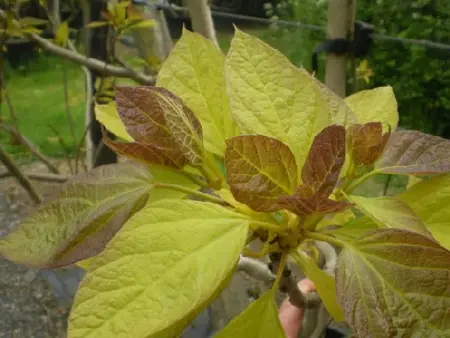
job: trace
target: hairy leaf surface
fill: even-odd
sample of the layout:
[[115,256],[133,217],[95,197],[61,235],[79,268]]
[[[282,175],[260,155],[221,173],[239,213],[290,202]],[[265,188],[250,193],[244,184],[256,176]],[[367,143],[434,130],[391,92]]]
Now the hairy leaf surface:
[[436,176],[429,180],[425,180],[416,184],[405,192],[399,195],[399,199],[407,203],[422,220],[433,235],[443,246],[450,250],[450,175]]
[[336,274],[338,296],[353,334],[358,337],[446,337],[450,335],[450,256],[450,252],[440,246],[434,241],[417,233],[396,229],[378,229],[360,239],[350,243],[341,254]]
[[321,131],[314,139],[304,166],[302,170],[302,178],[303,184],[307,185],[312,188],[315,193],[322,197],[328,197],[332,192],[337,182],[340,171],[344,163],[346,146],[345,135],[345,128],[342,126],[332,125]]
[[350,200],[354,203],[369,217],[380,225],[392,228],[397,228],[417,232],[430,237],[430,234],[421,220],[407,204],[394,197],[387,197],[387,196],[375,198],[370,198],[352,195],[353,196],[349,196]]
[[274,137],[281,141],[289,146],[296,158],[299,169],[303,165],[307,152],[314,137],[318,132],[330,124],[330,121],[327,104],[321,93],[320,89],[306,70],[296,68],[286,57],[263,42],[237,29],[226,60],[227,91],[233,116],[244,134],[257,134]]
[[238,259],[247,237],[248,221],[245,217],[215,204],[184,200],[163,200],[145,208],[130,219],[93,264],[80,286],[69,321],[69,338],[150,337],[178,337],[183,329],[203,308],[227,279]]
[[417,174],[415,175],[437,174],[450,172],[450,141],[439,137],[426,134],[416,131],[399,131],[393,133],[390,138],[385,151],[382,157],[376,166],[376,170],[383,173],[400,174]]
[[205,149],[220,156],[224,156],[225,146],[225,140],[238,135],[238,129],[232,118],[225,87],[224,63],[225,59],[223,55],[212,42],[198,34],[183,29],[183,34],[174,47],[158,74],[157,85],[164,87],[178,95],[200,120],[203,128]]
[[214,338],[227,338],[231,337],[236,338],[282,338],[286,337],[279,321],[278,310],[275,301],[274,291],[269,290],[258,299],[254,301],[237,317],[232,320],[224,329],[214,336]]
[[380,157],[389,138],[390,133],[385,133],[383,136],[383,128],[381,122],[372,122],[364,124],[354,124],[347,129],[347,141],[348,147],[352,160],[358,165],[368,165],[372,164]]
[[304,253],[300,252],[296,256],[295,254],[296,261],[299,265],[303,273],[305,273],[306,277],[312,281],[316,287],[317,291],[321,298],[326,308],[335,321],[341,322],[345,319],[343,311],[337,300],[335,279],[324,271],[320,269],[314,261]]
[[117,102],[113,101],[106,105],[101,105],[95,104],[95,116],[98,121],[105,126],[107,130],[118,137],[128,141],[133,141],[133,139],[128,133],[122,121],[119,116],[117,110],[116,103]]
[[388,86],[380,87],[369,90],[364,90],[351,95],[344,100],[351,109],[356,117],[358,122],[363,124],[370,122],[381,122],[387,125],[384,130],[395,130],[399,119],[397,107],[397,102],[392,87]]
[[246,136],[239,136],[227,141],[227,148],[225,154],[225,161],[227,176],[227,181],[236,200],[249,206],[256,211],[271,211],[276,210],[276,203],[281,196],[292,194],[297,186],[297,168],[294,156],[290,150],[286,145],[274,138],[259,135],[255,136],[248,135]]
[[14,262],[31,266],[50,267],[68,265],[82,259],[96,255],[103,249],[105,245],[117,232],[133,213],[142,208],[152,187],[152,175],[146,170],[132,165],[120,164],[100,167],[86,174],[76,176],[64,184],[58,198],[43,205],[9,234],[5,238],[0,240],[0,255]]

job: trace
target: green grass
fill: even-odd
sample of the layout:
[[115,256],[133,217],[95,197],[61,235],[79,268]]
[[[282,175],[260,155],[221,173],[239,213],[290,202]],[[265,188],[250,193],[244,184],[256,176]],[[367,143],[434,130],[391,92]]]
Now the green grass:
[[[31,64],[30,71],[15,71],[7,68],[7,87],[19,124],[20,132],[41,149],[44,154],[54,157],[62,157],[64,153],[49,125],[57,129],[64,142],[71,150],[72,154],[75,153],[76,146],[72,139],[66,116],[63,86],[63,66],[67,70],[69,94],[69,104],[71,113],[75,121],[77,137],[79,141],[83,134],[85,98],[84,89],[84,76],[80,67],[69,62],[63,62],[55,57],[41,56]],[[10,144],[10,137],[1,131],[0,136],[0,143],[6,146],[7,150],[14,155],[23,157],[27,155],[23,147]],[[8,123],[11,123],[10,113],[5,101],[0,108],[0,117]]]

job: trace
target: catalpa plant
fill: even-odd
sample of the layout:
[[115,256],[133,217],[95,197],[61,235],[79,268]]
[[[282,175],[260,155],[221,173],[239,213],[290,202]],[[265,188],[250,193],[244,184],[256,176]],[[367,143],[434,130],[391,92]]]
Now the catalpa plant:
[[[159,73],[156,86],[117,87],[115,104],[97,107],[97,117],[109,131],[118,136],[115,141],[105,136],[104,143],[120,154],[139,161],[99,167],[64,184],[57,198],[43,205],[0,242],[0,255],[14,262],[35,267],[62,267],[76,263],[88,270],[76,296],[69,320],[68,338],[151,337],[178,337],[189,324],[227,285],[242,257],[271,257],[274,279],[273,286],[215,337],[283,337],[274,297],[289,264],[296,264],[316,286],[318,295],[335,321],[347,321],[355,337],[450,337],[450,141],[415,131],[396,131],[399,116],[392,88],[384,87],[360,92],[344,99],[339,98],[306,71],[293,65],[282,54],[255,38],[237,30],[226,58],[209,40],[185,30]],[[383,174],[411,176],[408,189],[396,196],[368,197],[362,193],[374,176]],[[327,242],[340,253],[334,277],[320,268],[315,243]],[[250,245],[258,240],[262,244],[256,253]]]

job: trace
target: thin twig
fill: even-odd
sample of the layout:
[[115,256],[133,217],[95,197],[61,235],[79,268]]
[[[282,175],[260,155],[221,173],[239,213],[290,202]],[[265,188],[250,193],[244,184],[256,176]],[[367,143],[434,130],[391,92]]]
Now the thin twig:
[[4,150],[0,145],[0,160],[6,167],[11,174],[16,177],[19,183],[28,193],[34,202],[37,204],[41,202],[43,198],[39,194],[34,186],[31,182],[22,172],[18,166],[8,154]]
[[[25,172],[24,175],[30,179],[39,181],[52,182],[57,182],[62,183],[68,180],[70,178],[67,176],[58,174],[40,173],[35,173],[31,172],[29,173]],[[14,175],[10,172],[2,172],[4,173],[0,173],[0,179],[10,177]]]
[[[151,85],[155,84],[155,78],[152,76],[148,76],[142,73],[139,73],[129,68],[120,67],[112,65],[94,58],[90,58],[78,53],[62,47],[60,47],[48,40],[34,33],[24,33],[25,37],[34,41],[39,47],[48,52],[63,58],[85,66],[90,69],[106,76],[111,76],[123,78],[130,78],[141,84]],[[6,15],[5,11],[0,9],[0,17],[4,20],[6,19]]]
[[[82,138],[81,138],[77,147],[77,149],[75,161],[75,173],[78,174],[78,170],[81,154],[81,150],[86,138],[88,133],[90,129],[91,123],[89,123],[85,128]],[[88,169],[84,161],[81,161],[82,164],[85,171],[89,170]]]
[[64,59],[61,64],[62,64],[63,82],[64,99],[65,105],[65,110],[68,123],[74,145],[77,144],[77,140],[74,120],[70,110],[69,97],[68,79],[67,74],[67,69],[66,64]]
[[57,138],[60,145],[65,154],[66,160],[68,164],[71,174],[74,174],[74,172],[72,164],[70,158],[70,151],[66,144],[65,143],[62,137],[59,133],[55,127],[49,124],[49,128],[50,128]]
[[53,164],[51,162],[45,155],[40,152],[39,148],[24,136],[17,131],[14,127],[10,126],[7,125],[3,123],[4,124],[0,124],[0,128],[4,130],[9,133],[13,134],[21,143],[24,146],[37,158],[47,166],[47,167],[52,173],[59,174],[60,172],[57,167]]

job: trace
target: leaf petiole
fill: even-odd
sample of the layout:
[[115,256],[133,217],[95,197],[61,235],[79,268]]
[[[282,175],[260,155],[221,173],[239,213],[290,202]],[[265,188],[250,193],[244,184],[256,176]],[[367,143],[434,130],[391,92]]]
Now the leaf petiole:
[[311,239],[324,242],[328,242],[329,243],[337,246],[343,248],[347,247],[348,245],[344,242],[340,240],[330,236],[315,232],[307,231],[306,230],[305,235],[305,236]]
[[184,192],[203,199],[210,202],[223,205],[229,205],[225,201],[220,198],[198,191],[181,186],[172,184],[159,183],[155,183],[157,184],[154,184],[154,188],[158,188],[172,190],[183,192]]
[[350,193],[357,187],[369,178],[379,173],[375,169],[374,171],[370,171],[370,172],[364,175],[358,179],[352,182],[345,190],[348,193]]
[[201,187],[206,188],[210,186],[206,182],[202,180],[196,175],[186,171],[181,171],[182,174],[188,178],[194,183]]
[[273,283],[272,290],[274,290],[278,289],[279,285],[280,282],[283,275],[283,274],[287,259],[287,254],[285,253],[283,253],[280,260],[277,271],[275,282]]

